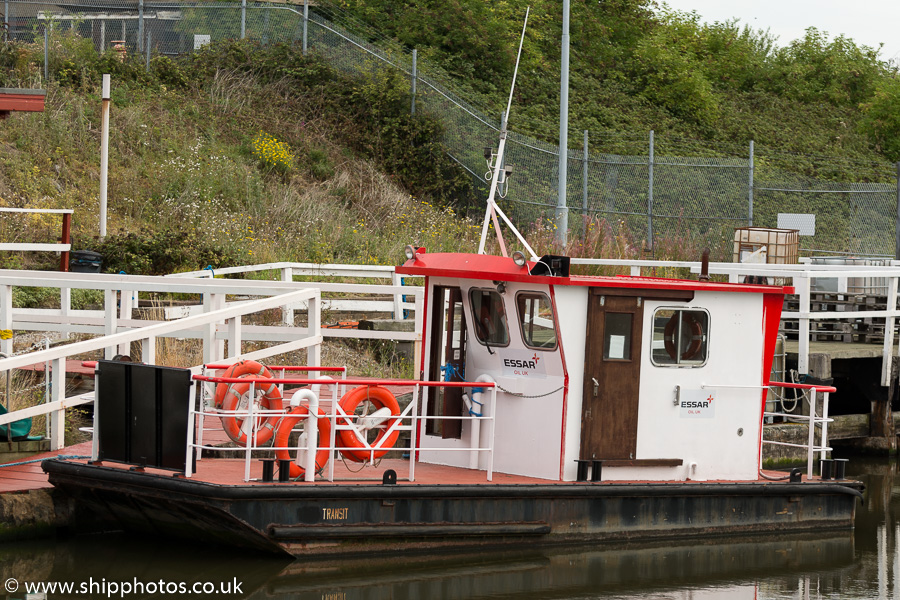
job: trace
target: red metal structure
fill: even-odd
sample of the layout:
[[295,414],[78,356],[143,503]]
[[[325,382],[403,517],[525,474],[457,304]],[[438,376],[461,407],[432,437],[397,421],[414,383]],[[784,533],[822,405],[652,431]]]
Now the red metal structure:
[[0,120],[7,118],[13,111],[36,112],[44,112],[46,90],[6,88],[0,88]]

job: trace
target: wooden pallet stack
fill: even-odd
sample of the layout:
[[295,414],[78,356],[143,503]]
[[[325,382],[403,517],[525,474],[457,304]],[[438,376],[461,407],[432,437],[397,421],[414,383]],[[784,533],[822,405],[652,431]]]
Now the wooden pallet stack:
[[[852,343],[884,343],[885,318],[862,317],[862,318],[822,319],[810,320],[810,340]],[[830,312],[839,313],[878,310],[886,310],[887,296],[859,294],[842,294],[831,292],[815,292],[811,294],[810,312]],[[789,339],[799,339],[799,319],[784,319],[781,323],[781,332]],[[785,297],[784,311],[799,312],[799,298],[796,294]],[[894,341],[898,339],[900,327],[894,331]]]

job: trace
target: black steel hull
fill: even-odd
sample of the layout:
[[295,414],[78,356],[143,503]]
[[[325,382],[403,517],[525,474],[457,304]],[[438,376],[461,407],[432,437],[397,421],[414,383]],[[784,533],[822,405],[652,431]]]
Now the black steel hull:
[[858,482],[826,483],[683,483],[492,485],[395,485],[287,484],[226,486],[114,468],[48,459],[42,464],[52,484],[70,494],[80,506],[111,517],[123,529],[298,556],[443,547],[572,543],[620,540],[638,540],[748,533],[851,529],[861,492]]

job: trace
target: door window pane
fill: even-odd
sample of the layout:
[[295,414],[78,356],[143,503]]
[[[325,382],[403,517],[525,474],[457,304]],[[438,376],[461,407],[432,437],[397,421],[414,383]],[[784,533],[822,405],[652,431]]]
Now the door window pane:
[[616,360],[631,360],[631,344],[633,313],[621,313],[605,312],[603,359]]

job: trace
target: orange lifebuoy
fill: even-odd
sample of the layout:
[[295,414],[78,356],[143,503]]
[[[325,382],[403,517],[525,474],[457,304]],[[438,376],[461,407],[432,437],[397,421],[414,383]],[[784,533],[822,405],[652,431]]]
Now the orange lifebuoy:
[[[220,383],[216,386],[215,405],[217,409],[231,411],[243,408],[240,404],[247,404],[243,400],[250,390],[252,384],[248,383]],[[254,361],[239,361],[226,370],[222,377],[237,378],[273,378],[272,372],[264,366]],[[260,407],[266,410],[283,410],[282,397],[277,385],[257,382],[253,385],[256,392],[264,394],[259,398]],[[264,419],[258,418],[252,429],[255,433],[255,445],[263,444],[272,438],[281,415],[270,415]],[[247,444],[247,435],[242,429],[244,418],[232,415],[220,417],[224,431],[231,440],[239,444]]]
[[[355,462],[363,462],[380,458],[393,446],[399,436],[399,430],[396,429],[382,442],[389,429],[399,419],[393,418],[379,426],[379,432],[372,447],[381,442],[380,448],[374,451],[366,449],[366,445],[360,440],[355,431],[339,429],[336,433],[338,440],[338,446],[344,448],[340,451],[344,457]],[[384,387],[374,386],[360,386],[345,394],[340,402],[340,406],[347,415],[352,415],[362,400],[367,400],[379,408],[389,408],[393,417],[399,416],[400,412],[399,405],[393,394]],[[350,425],[351,421],[347,418],[343,418],[341,425]]]
[[[291,432],[297,423],[302,419],[306,419],[309,414],[308,406],[294,406],[285,416],[280,419],[275,431],[274,446],[284,448],[288,445]],[[317,450],[315,460],[316,472],[321,471],[328,462],[330,455],[330,434],[331,430],[330,421],[326,418],[318,418],[318,431]],[[290,478],[297,478],[305,474],[305,467],[291,461],[290,466]],[[287,460],[291,458],[289,450],[285,449],[275,450],[275,457],[280,460]],[[325,416],[324,410],[319,409],[317,414],[321,417]]]
[[[696,356],[702,346],[703,336],[702,327],[695,317],[689,313],[681,311],[681,321],[683,326],[682,331],[690,330],[690,338],[686,338],[682,332],[682,340],[689,339],[690,343],[681,355],[681,360],[688,360]],[[667,352],[672,359],[676,359],[677,352],[676,348],[675,335],[678,324],[678,313],[672,315],[665,327],[664,334],[664,345]]]

